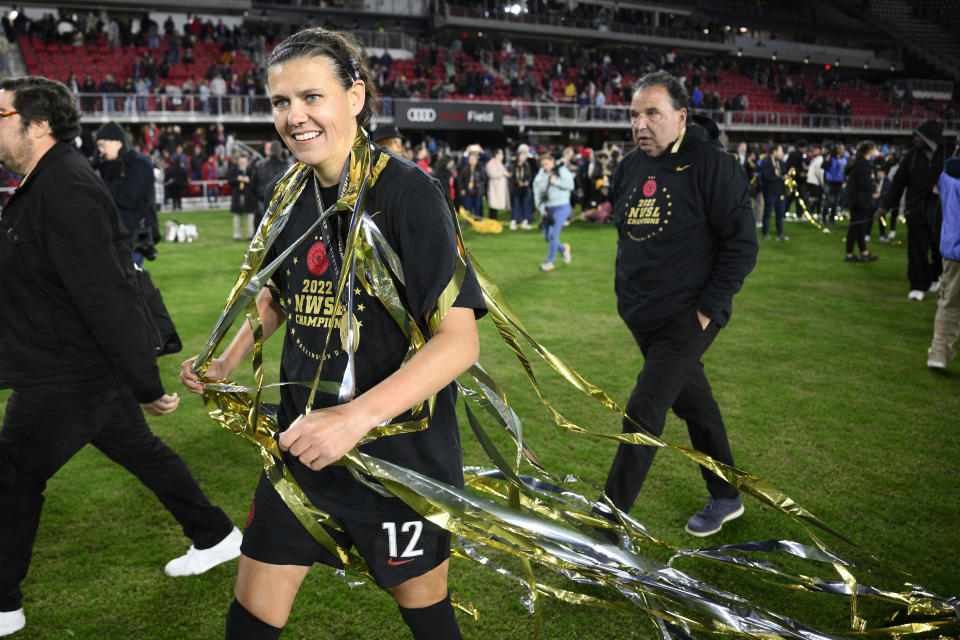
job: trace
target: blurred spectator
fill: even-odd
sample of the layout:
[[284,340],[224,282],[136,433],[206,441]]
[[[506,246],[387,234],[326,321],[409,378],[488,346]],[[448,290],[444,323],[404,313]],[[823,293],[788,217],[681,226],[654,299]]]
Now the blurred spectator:
[[512,205],[510,229],[515,230],[519,226],[523,229],[531,229],[533,217],[533,199],[532,184],[536,169],[534,161],[529,155],[529,145],[522,144],[517,147],[517,154],[510,172],[511,181]]
[[[203,165],[201,171],[201,177],[204,182],[208,183],[212,181],[219,181],[220,175],[217,166],[216,156],[210,155],[207,160]],[[208,203],[216,202],[219,197],[220,191],[219,184],[205,184],[205,190]]]
[[165,182],[172,204],[172,210],[177,211],[182,210],[182,200],[183,194],[187,187],[188,181],[187,172],[181,159],[177,158],[170,170],[166,175]]
[[771,213],[775,212],[777,240],[783,241],[789,239],[784,233],[783,225],[785,214],[786,191],[783,172],[784,149],[782,144],[775,144],[769,155],[761,164],[761,173],[764,198],[764,210],[762,222],[762,233],[765,240],[770,240],[770,221]]
[[541,214],[541,226],[544,238],[549,245],[546,260],[539,266],[542,271],[550,271],[555,268],[554,261],[558,251],[564,263],[569,264],[571,260],[571,245],[560,243],[560,233],[571,212],[570,200],[574,185],[573,174],[550,153],[543,153],[540,158],[540,170],[534,180],[533,187],[535,206]]
[[956,355],[954,347],[960,334],[960,157],[953,157],[945,162],[945,169],[939,178],[938,183],[942,204],[942,215],[943,221],[940,248],[944,263],[937,309],[934,321],[934,333],[928,353],[927,366],[943,370]]
[[838,142],[835,147],[829,148],[825,151],[823,163],[824,175],[824,203],[822,211],[824,226],[831,226],[837,216],[842,214],[841,203],[842,189],[848,157],[843,142]]
[[[857,147],[855,157],[845,171],[847,177],[843,195],[843,204],[851,211],[846,239],[846,252],[844,260],[848,262],[875,262],[878,258],[866,249],[865,237],[866,226],[870,218],[870,210],[876,188],[875,178],[871,161],[876,152],[875,144],[870,141],[861,141]],[[855,244],[860,252],[859,257],[853,254]]]
[[405,144],[405,138],[395,126],[389,125],[384,126],[378,126],[370,135],[371,141],[381,146],[392,153],[402,156]]
[[241,154],[235,163],[231,163],[227,176],[227,180],[231,188],[231,201],[230,210],[233,214],[233,241],[252,240],[254,232],[254,211],[256,207],[256,197],[252,183],[252,177],[247,156]]
[[154,181],[153,164],[146,156],[135,151],[131,146],[128,136],[120,125],[112,121],[101,126],[97,131],[97,144],[100,155],[96,168],[107,187],[118,209],[123,226],[131,233],[134,262],[141,267],[145,257],[150,260],[156,257],[155,243],[160,238],[154,202]]
[[283,147],[279,141],[266,141],[263,148],[264,156],[254,167],[252,177],[252,186],[257,202],[255,210],[254,226],[258,228],[273,194],[269,190],[269,186],[275,183],[282,174],[288,168],[289,164],[283,157]]
[[462,207],[477,220],[482,219],[483,205],[483,195],[486,191],[486,176],[484,170],[478,166],[479,154],[476,150],[468,154],[466,163],[459,168],[456,183],[457,192]]
[[487,192],[488,218],[497,219],[500,210],[509,210],[509,188],[508,181],[509,173],[503,163],[504,153],[502,149],[497,149],[486,164],[485,169],[487,180]]
[[823,156],[819,147],[815,147],[812,152],[806,175],[806,180],[804,184],[803,197],[811,216],[818,217],[820,216],[824,190],[823,186],[824,184]]
[[876,216],[883,216],[898,203],[902,194],[906,193],[905,214],[907,222],[908,268],[908,278],[911,288],[907,298],[914,300],[922,300],[926,292],[936,292],[940,287],[939,279],[942,268],[938,239],[940,230],[940,211],[939,200],[934,190],[946,159],[953,152],[953,145],[943,138],[941,125],[934,120],[925,120],[915,131],[914,145],[904,157],[890,188],[877,211]]

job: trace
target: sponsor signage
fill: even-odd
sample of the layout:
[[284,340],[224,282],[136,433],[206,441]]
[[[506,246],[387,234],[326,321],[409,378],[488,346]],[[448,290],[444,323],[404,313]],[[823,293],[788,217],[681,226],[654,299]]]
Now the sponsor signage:
[[503,123],[503,106],[499,104],[472,102],[417,101],[397,98],[394,102],[394,125],[400,129],[438,129],[501,130]]

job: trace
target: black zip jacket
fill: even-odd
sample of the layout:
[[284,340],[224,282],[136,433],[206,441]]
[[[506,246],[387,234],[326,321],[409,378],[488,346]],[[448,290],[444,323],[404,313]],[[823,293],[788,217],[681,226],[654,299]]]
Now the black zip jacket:
[[848,208],[869,209],[876,189],[876,185],[873,168],[870,162],[863,158],[856,158],[847,168],[847,177],[843,193],[843,205]]
[[719,130],[710,119],[694,116],[679,140],[658,157],[649,157],[638,148],[624,157],[614,174],[614,222],[619,232],[615,284],[620,315],[631,328],[642,331],[657,329],[678,315],[694,307],[722,327],[726,325],[731,315],[733,297],[756,262],[758,245],[746,178],[735,157],[727,153],[718,142]]
[[76,385],[92,382],[107,385],[118,377],[130,387],[139,402],[152,402],[164,394],[153,350],[148,342],[138,301],[128,232],[122,227],[113,199],[86,159],[70,146],[59,142],[45,154],[10,199],[0,218],[0,382],[3,386]]

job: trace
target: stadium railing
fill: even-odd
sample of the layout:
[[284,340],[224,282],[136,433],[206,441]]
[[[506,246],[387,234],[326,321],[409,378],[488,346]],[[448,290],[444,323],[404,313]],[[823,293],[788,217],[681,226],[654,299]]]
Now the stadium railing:
[[[113,119],[126,122],[214,122],[219,121],[272,123],[272,109],[267,96],[231,95],[205,98],[195,95],[174,96],[168,95],[104,94],[78,94],[77,99],[85,123]],[[925,120],[925,116],[910,116],[842,115],[768,111],[723,111],[691,110],[711,117],[723,127],[735,130],[820,130],[838,132],[908,134]],[[471,104],[496,104],[502,106],[505,126],[534,125],[591,128],[609,127],[628,128],[630,124],[629,105],[581,105],[568,102],[537,102],[518,99],[500,101],[479,99],[469,100],[442,100],[443,102]],[[384,97],[380,121],[389,122],[394,117],[393,98]],[[956,134],[960,128],[960,118],[945,122],[944,132]]]

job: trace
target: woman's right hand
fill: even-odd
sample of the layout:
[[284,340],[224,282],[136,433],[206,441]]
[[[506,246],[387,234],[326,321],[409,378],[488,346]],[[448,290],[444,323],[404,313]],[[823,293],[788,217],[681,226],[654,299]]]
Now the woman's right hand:
[[191,367],[197,356],[195,356],[182,362],[180,376],[181,381],[188,390],[196,394],[203,394],[205,387],[205,381],[220,381],[226,378],[231,372],[223,359],[217,358],[212,359],[206,371],[205,378],[202,380],[192,371]]

